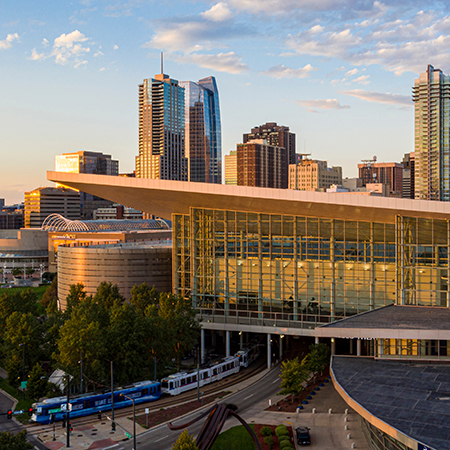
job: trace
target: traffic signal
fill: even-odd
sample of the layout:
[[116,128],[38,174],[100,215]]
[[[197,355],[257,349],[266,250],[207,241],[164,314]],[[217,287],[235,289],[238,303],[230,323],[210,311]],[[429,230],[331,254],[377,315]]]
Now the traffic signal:
[[98,420],[101,420],[102,418],[102,413],[100,410],[98,413]]
[[116,431],[116,425],[114,421],[112,421],[112,431]]
[[12,419],[12,410],[8,410],[7,413],[7,419]]
[[72,432],[73,430],[71,422],[69,420],[69,432]]
[[66,416],[67,415],[63,414],[62,419],[62,428],[65,428],[66,424]]
[[28,410],[28,416],[31,417],[33,413],[33,409],[31,406]]
[[54,422],[56,421],[56,417],[55,414],[52,414],[51,417],[51,422],[55,423]]

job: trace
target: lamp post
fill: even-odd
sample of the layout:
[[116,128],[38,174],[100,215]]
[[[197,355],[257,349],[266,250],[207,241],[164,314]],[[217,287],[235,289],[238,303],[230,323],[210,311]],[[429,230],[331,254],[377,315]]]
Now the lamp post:
[[25,372],[24,374],[25,368],[25,344],[21,343],[23,344],[19,344],[20,347],[22,347],[23,353],[23,359],[22,376],[22,384],[23,400],[25,400],[25,391],[23,383],[25,381],[24,376],[25,378]]
[[132,398],[124,394],[122,394],[124,397],[129,399],[132,400],[133,406],[133,450],[137,450],[136,445],[136,429],[135,410],[135,402],[134,398]]
[[197,345],[197,402],[200,402],[200,364],[199,366],[200,358],[200,349]]
[[70,375],[66,374],[67,388],[67,394],[66,415],[67,419],[66,426],[66,432],[67,436],[66,447],[70,449],[70,412],[69,408],[70,400]]
[[[83,391],[83,351],[80,351],[80,362],[79,360],[80,366],[81,375],[80,384],[80,392],[81,394],[85,393]],[[41,283],[42,281],[42,272],[41,274]]]

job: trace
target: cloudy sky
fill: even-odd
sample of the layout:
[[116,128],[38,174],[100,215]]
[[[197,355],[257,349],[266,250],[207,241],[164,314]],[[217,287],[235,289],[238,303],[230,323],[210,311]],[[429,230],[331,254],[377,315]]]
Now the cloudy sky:
[[179,80],[196,80],[211,75],[216,77],[220,94],[222,119],[223,153],[228,153],[251,127],[270,121],[289,126],[297,137],[297,150],[344,167],[344,176],[354,177],[358,161],[377,155],[379,161],[401,161],[403,154],[413,150],[413,106],[410,92],[415,78],[431,64],[450,74],[450,4],[446,2],[427,2],[415,0],[226,0],[219,2],[176,0],[132,0],[128,1],[88,0],[70,2],[51,0],[44,2],[18,0],[3,2],[0,17],[0,195],[9,203],[23,201],[23,192],[51,183],[46,181],[46,170],[53,170],[55,154],[84,149],[108,153],[120,161],[120,172],[132,171],[137,150],[138,83],[160,72],[160,51],[164,51],[164,72]]

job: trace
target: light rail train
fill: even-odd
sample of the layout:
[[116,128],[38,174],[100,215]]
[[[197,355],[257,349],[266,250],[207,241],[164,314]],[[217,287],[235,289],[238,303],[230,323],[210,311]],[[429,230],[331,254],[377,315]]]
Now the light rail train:
[[[161,383],[157,381],[142,381],[134,384],[128,387],[114,391],[114,409],[123,408],[132,405],[132,400],[125,397],[127,396],[135,400],[136,404],[145,402],[156,401],[161,395]],[[74,418],[111,410],[111,392],[97,394],[82,394],[70,398],[69,408],[70,418]],[[33,412],[31,420],[41,424],[46,424],[65,419],[67,412],[67,397],[56,397],[32,404]]]
[[209,367],[200,369],[199,372],[199,384],[198,381],[198,371],[176,373],[161,380],[161,389],[162,393],[166,393],[172,395],[177,395],[191,389],[197,388],[198,384],[201,387],[205,385],[222,379],[228,376],[239,372],[240,368],[240,361],[238,356],[231,356],[225,358],[221,361],[214,364]]

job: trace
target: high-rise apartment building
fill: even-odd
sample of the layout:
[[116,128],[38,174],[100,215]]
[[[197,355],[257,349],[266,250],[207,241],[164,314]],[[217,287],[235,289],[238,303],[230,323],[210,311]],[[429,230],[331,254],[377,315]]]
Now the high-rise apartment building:
[[314,160],[306,158],[297,158],[296,164],[289,164],[289,183],[288,188],[297,190],[310,191],[325,190],[332,185],[342,185],[342,167],[333,167],[329,168],[326,161]]
[[191,81],[180,81],[179,85],[185,89],[185,155],[188,160],[188,181],[214,183],[222,183],[222,177],[221,127],[219,97],[215,78],[211,76],[200,80],[196,83]]
[[358,164],[358,169],[359,177],[362,181],[362,187],[369,183],[381,183],[389,185],[390,191],[390,195],[394,197],[402,197],[403,187],[403,165],[395,162],[385,163],[376,163],[376,156],[372,161],[366,160],[362,164]]
[[243,144],[237,144],[237,184],[240,186],[247,186],[277,188],[287,188],[286,165],[287,153],[285,148],[268,145],[266,141],[261,139],[257,139]]
[[255,139],[265,139],[269,145],[286,148],[287,152],[287,165],[291,164],[295,164],[296,158],[296,153],[295,134],[290,132],[288,127],[284,126],[280,126],[275,122],[269,122],[265,124],[251,129],[251,133],[243,134],[243,142],[246,143]]
[[185,91],[178,81],[170,78],[167,74],[160,73],[149,79],[144,79],[143,83],[139,85],[139,154],[136,158],[136,177],[158,179],[188,181],[188,163],[185,154]]
[[450,77],[445,75],[439,70],[428,64],[427,72],[421,74],[415,81],[413,92],[413,100],[415,104],[415,199],[450,201]]
[[233,150],[235,151],[230,151],[230,155],[225,155],[224,159],[225,161],[225,184],[230,185],[237,185],[237,150]]
[[405,154],[402,161],[403,167],[403,198],[407,198],[414,199],[415,197],[415,152],[411,152]]
[[60,214],[70,220],[80,220],[80,193],[73,189],[60,187],[55,188],[49,187],[41,187],[29,192],[25,192],[24,219],[24,224],[25,228],[40,228],[46,217],[52,214]]
[[[117,176],[119,172],[119,162],[112,159],[111,155],[107,155],[99,152],[85,151],[80,151],[72,153],[64,153],[55,157],[55,170],[60,172],[93,174]],[[113,203],[107,200],[86,193],[80,192],[81,218],[89,220],[93,218],[93,211],[98,208],[111,206]]]

